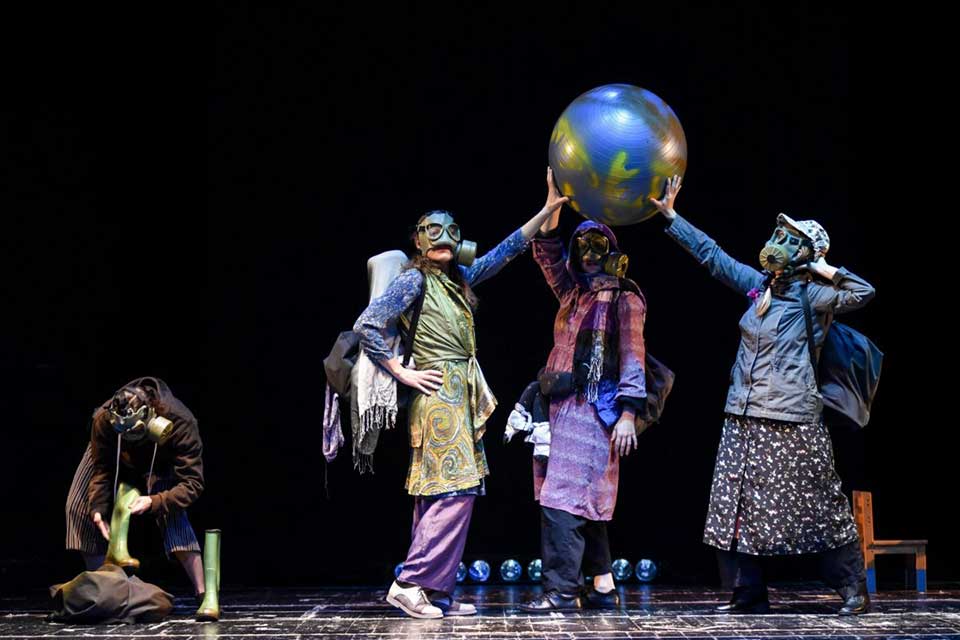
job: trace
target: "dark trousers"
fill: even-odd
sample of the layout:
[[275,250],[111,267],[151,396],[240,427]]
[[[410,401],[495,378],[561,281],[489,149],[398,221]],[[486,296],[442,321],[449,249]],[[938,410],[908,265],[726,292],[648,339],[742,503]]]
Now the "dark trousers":
[[[859,541],[855,541],[842,546],[812,555],[817,556],[821,577],[828,586],[838,591],[848,587],[854,587],[866,580],[864,560]],[[771,556],[756,556],[735,551],[718,550],[717,554],[721,577],[724,587],[742,591],[750,591],[756,593],[766,593],[766,581],[763,573],[763,566]]]
[[557,509],[541,506],[542,582],[545,590],[554,589],[566,595],[576,594],[583,582],[583,575],[595,576],[610,573],[612,564],[606,525],[604,521],[594,521]]

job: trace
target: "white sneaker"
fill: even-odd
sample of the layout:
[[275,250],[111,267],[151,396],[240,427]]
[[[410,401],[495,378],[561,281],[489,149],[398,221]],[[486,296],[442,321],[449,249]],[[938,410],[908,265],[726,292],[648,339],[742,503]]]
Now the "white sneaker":
[[402,588],[395,580],[391,586],[386,597],[388,603],[400,609],[411,617],[423,619],[434,619],[443,617],[443,612],[437,607],[432,605],[421,587],[415,585],[408,588]]

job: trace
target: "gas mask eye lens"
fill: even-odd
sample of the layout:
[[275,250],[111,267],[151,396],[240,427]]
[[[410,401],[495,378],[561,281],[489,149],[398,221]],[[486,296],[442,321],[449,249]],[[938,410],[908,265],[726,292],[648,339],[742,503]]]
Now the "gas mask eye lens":
[[602,255],[605,255],[609,250],[609,241],[605,236],[599,235],[590,235],[588,238],[589,246],[592,252]]
[[426,225],[426,229],[427,237],[432,240],[439,238],[443,231],[443,226],[437,223],[434,223]]
[[460,242],[460,227],[456,224],[451,224],[447,226],[447,231],[452,239],[456,242]]
[[577,248],[581,257],[589,253],[595,254],[601,256],[608,255],[610,247],[609,239],[600,234],[591,233],[577,237]]

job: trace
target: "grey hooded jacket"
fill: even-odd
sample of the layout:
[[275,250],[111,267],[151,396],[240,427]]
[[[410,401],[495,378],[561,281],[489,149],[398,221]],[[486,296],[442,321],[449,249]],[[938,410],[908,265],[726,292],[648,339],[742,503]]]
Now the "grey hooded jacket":
[[[792,422],[811,423],[821,420],[823,406],[808,348],[806,327],[800,293],[804,276],[791,279],[774,290],[771,305],[762,317],[757,316],[754,301],[748,297],[752,290],[762,295],[764,276],[760,271],[737,261],[721,250],[715,241],[678,215],[664,231],[708,269],[711,275],[744,296],[749,305],[740,321],[741,339],[736,359],[730,373],[730,382],[725,409],[727,413]],[[811,306],[814,312],[814,336],[818,354],[834,315],[844,313],[863,306],[874,296],[875,290],[870,284],[841,267],[831,283],[815,277],[807,286]]]

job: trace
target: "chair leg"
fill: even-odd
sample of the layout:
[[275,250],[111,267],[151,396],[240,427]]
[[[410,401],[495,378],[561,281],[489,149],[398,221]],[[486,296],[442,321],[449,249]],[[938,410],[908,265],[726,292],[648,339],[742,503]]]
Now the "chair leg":
[[920,547],[917,551],[915,558],[916,587],[918,592],[925,593],[927,589],[926,580],[926,552],[925,547]]
[[867,586],[868,592],[872,594],[877,592],[877,585],[875,563],[875,555],[873,551],[869,549],[865,549],[864,552]]

